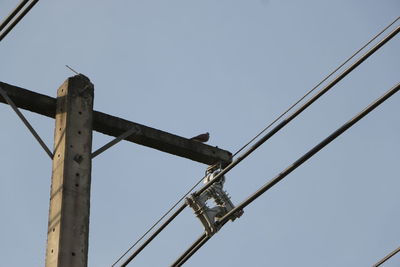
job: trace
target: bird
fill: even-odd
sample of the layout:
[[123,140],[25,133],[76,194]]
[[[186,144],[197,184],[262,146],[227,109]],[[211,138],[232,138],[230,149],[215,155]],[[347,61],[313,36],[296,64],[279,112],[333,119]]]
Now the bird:
[[201,134],[193,137],[189,139],[191,140],[200,142],[204,143],[208,141],[210,136],[208,132]]

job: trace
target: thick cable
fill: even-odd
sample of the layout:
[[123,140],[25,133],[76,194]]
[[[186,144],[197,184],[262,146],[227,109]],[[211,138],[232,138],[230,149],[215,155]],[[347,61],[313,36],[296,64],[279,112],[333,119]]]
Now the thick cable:
[[400,252],[400,247],[398,247],[398,248],[391,252],[386,256],[378,262],[373,265],[372,267],[378,267],[380,266],[392,257],[399,252]]
[[[293,163],[263,186],[252,195],[221,218],[219,222],[222,225],[226,223],[236,212],[242,210],[275,185],[283,179],[289,174],[309,159],[326,146],[343,133],[377,107],[400,90],[400,83],[389,90],[382,96],[376,100],[362,111],[347,122],[326,138]],[[179,258],[187,260],[190,256],[195,254],[190,251],[187,251]],[[201,240],[191,246],[195,248],[204,245],[205,241]]]
[[0,38],[0,43],[6,36],[18,23],[34,6],[39,0],[33,0],[29,6],[24,9],[16,19],[1,33]]
[[[239,157],[227,166],[219,173],[209,182],[205,186],[195,193],[199,195],[206,190],[216,181],[221,177],[227,173],[253,152],[292,120],[305,110],[309,106],[329,90],[346,76],[386,43],[394,37],[400,30],[400,26],[399,26],[369,50],[356,61],[340,74],[336,78],[323,88],[316,94],[299,108],[276,126],[262,138],[255,143],[255,144]],[[188,193],[179,200],[174,206],[174,207],[178,205],[180,201],[181,201],[205,178],[203,178],[197,182]],[[161,219],[156,223],[152,227],[147,233],[153,229],[173,208],[171,208],[170,211],[163,215]],[[135,244],[145,237],[143,236]],[[129,252],[127,252],[123,255],[125,255]],[[133,248],[134,246],[130,247]]]
[[273,125],[290,111],[301,102],[334,74],[350,61],[370,44],[374,41],[388,29],[400,19],[400,17],[398,17],[383,29],[353,54],[341,64],[330,73],[318,83],[310,90],[293,104],[281,114],[277,117],[269,124],[255,136],[238,150],[234,153],[232,157],[234,157],[255,140]]
[[30,0],[22,0],[14,10],[1,22],[0,27],[0,32],[5,28],[8,23],[12,20],[29,1]]

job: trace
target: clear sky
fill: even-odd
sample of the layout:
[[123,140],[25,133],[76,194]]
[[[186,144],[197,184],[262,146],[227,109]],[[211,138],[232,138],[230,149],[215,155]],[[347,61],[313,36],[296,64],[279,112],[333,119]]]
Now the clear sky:
[[[65,63],[89,77],[95,86],[95,109],[104,112],[182,136],[189,137],[208,131],[211,136],[209,144],[234,152],[343,61],[400,14],[400,2],[396,0],[279,1],[273,0],[213,0],[59,1],[41,0],[10,34],[0,43],[0,81],[55,97],[57,88],[73,73],[66,68]],[[310,267],[369,266],[400,245],[400,175],[399,171],[400,97],[398,93],[248,207],[241,218],[227,225],[187,262],[187,266],[306,266]],[[90,230],[89,267],[109,266],[202,176],[207,166],[128,142],[122,142],[93,160]],[[235,203],[239,203],[324,138],[399,81],[400,61],[400,37],[398,35],[310,108],[227,175],[226,188]],[[0,134],[0,213],[0,266],[44,266],[51,171],[51,161],[8,106],[0,104],[1,129]],[[203,232],[202,225],[187,208],[130,266],[168,266]],[[54,120],[25,111],[24,113],[49,146],[53,146]],[[4,17],[17,5],[18,1],[1,0],[0,17]],[[94,150],[109,141],[111,137],[94,133]],[[400,266],[399,254],[383,266]]]

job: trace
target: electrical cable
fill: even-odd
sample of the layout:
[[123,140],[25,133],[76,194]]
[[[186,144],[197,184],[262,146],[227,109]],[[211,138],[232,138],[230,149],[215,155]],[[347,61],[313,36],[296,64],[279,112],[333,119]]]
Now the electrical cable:
[[0,43],[6,36],[18,23],[33,7],[39,0],[33,0],[30,5],[28,5],[14,21],[1,33],[0,38]]
[[[358,66],[387,42],[391,39],[400,31],[400,27],[398,27],[393,31],[386,37],[373,47],[366,53],[349,67],[345,70],[337,77],[322,89],[302,106],[280,123],[262,138],[258,141],[249,149],[238,158],[227,166],[217,175],[208,183],[195,194],[200,194],[206,190],[210,186],[221,177],[228,172],[254,151],[265,142],[297,116],[320,97],[324,94],[329,90]],[[123,254],[112,266],[114,266],[139,242],[164,218],[199,184],[204,178],[204,177],[200,180],[168,211],[137,241],[132,245],[130,249]],[[398,18],[388,26],[385,30],[395,23],[399,18]],[[162,228],[166,227],[163,224]],[[128,261],[123,264],[129,263]],[[376,40],[376,37],[372,38]],[[153,238],[156,236],[152,236],[152,240]],[[136,251],[134,255],[137,255]],[[368,44],[371,42],[373,41],[369,41]]]
[[[195,253],[212,237],[206,235],[208,234],[204,233],[183,253],[173,264],[170,265],[173,267],[177,266],[181,266],[183,264]],[[226,222],[220,224],[220,228],[222,228],[226,223]]]
[[242,209],[247,206],[256,199],[280,181],[298,167],[310,158],[352,126],[369,113],[400,90],[400,82],[390,89],[383,95],[368,106],[362,111],[347,122],[342,126],[305,154],[304,155],[281,172],[274,178],[257,191],[251,196],[229,212],[221,218],[220,222],[223,223],[227,222],[232,215],[236,212]]
[[30,0],[22,0],[14,10],[1,22],[0,27],[0,33],[7,25],[20,11],[29,1]]
[[195,193],[200,194],[206,190],[216,181],[239,163],[275,134],[284,127],[291,121],[300,114],[313,103],[317,100],[327,92],[335,85],[345,77],[368,58],[386,43],[390,40],[400,32],[400,26],[399,26],[390,33],[383,39],[370,49],[357,60],[341,73],[334,79],[319,91],[306,102],[295,111],[283,120],[259,140],[251,147],[234,161],[227,166],[202,188]]
[[183,264],[208,241],[211,237],[212,236],[207,236],[206,233],[203,233],[184,253],[173,263],[172,262],[171,267],[180,266]]
[[[400,30],[400,26],[399,26],[394,30],[386,37],[378,43],[368,51],[360,58],[350,66],[337,77],[330,83],[322,89],[307,102],[291,115],[279,124],[271,131],[267,134],[248,150],[240,157],[229,165],[217,175],[207,184],[201,189],[196,193],[200,195],[202,191],[203,192],[217,180],[228,171],[236,165],[241,158],[246,157],[251,153],[276,132],[278,131],[285,125],[304,110],[316,100],[325,93],[358,66],[387,42],[395,36]],[[238,211],[240,206],[238,206],[226,215],[224,217],[221,221],[221,223],[225,223],[224,220],[233,214]]]
[[[189,194],[198,186],[205,177],[205,175],[203,178],[196,183],[193,187],[188,190],[186,194],[179,199],[173,206],[158,219],[144,234],[125,252],[111,265],[111,267],[115,266],[123,257],[139,243],[142,239],[160,223],[178,204]],[[159,229],[153,233],[151,237],[142,244],[142,246],[135,251],[121,266],[125,266],[152,240],[160,233],[162,229],[163,229],[172,221],[171,219],[175,218],[186,206],[186,204],[183,204]]]
[[133,258],[141,252],[157,235],[177,216],[183,211],[186,206],[186,204],[184,204],[180,206],[180,207],[165,223],[153,233],[151,237],[146,240],[127,260],[120,266],[122,267],[126,267],[129,262],[133,260]]
[[391,252],[386,256],[378,262],[373,265],[372,267],[378,267],[380,266],[388,260],[399,252],[400,252],[400,247],[398,247],[398,248]]
[[388,25],[371,39],[359,49],[354,53],[346,60],[336,68],[318,83],[310,90],[293,104],[280,115],[277,117],[269,124],[255,136],[238,150],[234,153],[232,157],[234,157],[250,144],[279,120],[285,115],[302,101],[328,79],[339,70],[346,64],[363,50],[370,44],[374,41],[388,29],[400,19],[398,16],[395,20]]
[[[355,116],[318,144],[311,149],[301,157],[290,165],[244,201],[226,214],[218,222],[223,225],[230,220],[231,216],[238,211],[242,210],[275,185],[317,153],[364,117],[400,90],[400,83],[397,84],[386,92],[386,93],[376,100]],[[200,238],[192,245],[190,251],[189,249],[179,257],[180,261],[176,261],[172,266],[180,266],[185,262],[202,246],[211,238],[204,235]],[[395,251],[387,256],[390,256],[383,259],[386,260],[398,252],[399,251]]]

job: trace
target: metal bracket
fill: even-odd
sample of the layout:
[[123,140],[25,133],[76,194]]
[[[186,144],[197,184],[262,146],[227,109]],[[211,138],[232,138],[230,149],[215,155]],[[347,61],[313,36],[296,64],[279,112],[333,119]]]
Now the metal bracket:
[[25,125],[38,142],[51,159],[53,159],[53,154],[44,142],[40,137],[39,135],[34,129],[25,117],[19,110],[15,104],[10,98],[5,90],[1,87],[0,88],[0,94],[11,107]]
[[[223,189],[223,185],[225,181],[225,176],[223,176],[213,183],[209,188],[199,195],[195,192],[186,198],[186,203],[193,209],[195,214],[199,219],[203,225],[207,236],[211,236],[215,234],[221,227],[219,224],[219,219],[226,215],[230,211],[235,208],[228,195]],[[212,180],[222,169],[216,169],[214,165],[207,170],[207,174],[204,180],[205,185]],[[243,214],[243,210],[239,210],[232,215],[230,219],[232,221],[239,217]],[[207,201],[211,199],[214,201],[216,205],[212,207],[207,206]]]
[[91,158],[93,158],[97,156],[112,146],[116,144],[124,139],[128,137],[134,133],[139,133],[141,129],[136,126],[134,126],[116,138],[106,144],[92,153],[91,156]]

